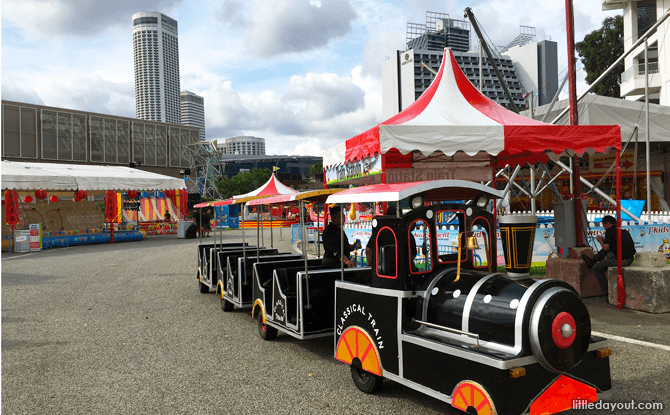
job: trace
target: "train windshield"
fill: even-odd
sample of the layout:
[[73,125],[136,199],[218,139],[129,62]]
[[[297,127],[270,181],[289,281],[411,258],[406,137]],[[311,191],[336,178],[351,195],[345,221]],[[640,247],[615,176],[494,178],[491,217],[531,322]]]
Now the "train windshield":
[[[458,252],[459,234],[463,242],[466,239],[461,234],[465,229],[465,212],[462,210],[439,210],[436,216],[436,235],[438,255],[437,259],[439,263],[457,263]],[[467,259],[469,255],[467,250],[462,250],[461,255],[461,260]]]
[[410,270],[413,273],[418,273],[431,272],[433,267],[432,258],[432,253],[431,238],[429,224],[422,219],[416,219],[410,226],[409,238]]

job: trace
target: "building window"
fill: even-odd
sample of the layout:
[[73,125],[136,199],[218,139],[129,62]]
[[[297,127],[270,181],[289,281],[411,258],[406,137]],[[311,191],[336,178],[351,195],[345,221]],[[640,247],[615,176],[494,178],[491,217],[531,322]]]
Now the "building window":
[[37,159],[37,109],[31,108],[2,105],[2,155],[7,157],[28,158]]
[[42,158],[48,159],[73,161],[86,161],[87,150],[86,139],[86,121],[85,116],[71,113],[42,110]]

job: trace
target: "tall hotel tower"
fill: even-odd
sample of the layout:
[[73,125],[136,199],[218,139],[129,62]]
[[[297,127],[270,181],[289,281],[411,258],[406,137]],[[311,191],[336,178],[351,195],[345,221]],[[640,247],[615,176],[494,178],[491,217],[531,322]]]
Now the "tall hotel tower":
[[181,119],[183,125],[191,126],[200,128],[200,140],[204,142],[206,137],[205,130],[204,100],[204,98],[194,93],[187,91],[181,91]]
[[181,124],[181,117],[177,21],[159,12],[139,12],[132,16],[133,26],[134,63],[135,75],[136,117],[141,119],[164,122],[174,124]]

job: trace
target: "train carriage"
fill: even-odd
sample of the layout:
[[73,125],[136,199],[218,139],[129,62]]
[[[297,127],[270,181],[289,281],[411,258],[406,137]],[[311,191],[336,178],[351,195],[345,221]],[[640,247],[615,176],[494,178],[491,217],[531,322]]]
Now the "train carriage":
[[[342,270],[331,265],[323,266],[318,258],[309,259],[305,256],[302,262],[289,259],[270,263],[255,263],[253,271],[253,298],[252,316],[258,319],[258,334],[265,340],[273,339],[279,331],[299,339],[332,336],[334,329],[332,314],[334,305],[334,280],[341,278],[360,281],[369,276],[369,270],[361,268]],[[304,207],[305,202],[320,204],[329,196],[344,189],[324,189],[252,201],[249,205],[300,204],[303,246],[307,245],[305,228]]]
[[[463,411],[481,414],[548,414],[570,409],[575,401],[586,402],[608,397],[611,391],[607,340],[592,335],[588,311],[573,287],[561,281],[529,278],[529,270],[535,224],[532,217],[500,217],[500,227],[508,270],[506,274],[496,272],[496,231],[494,215],[484,209],[489,197],[500,197],[500,191],[475,183],[455,180],[443,180],[431,182],[375,185],[341,192],[330,197],[328,203],[411,200],[412,210],[401,216],[376,216],[372,222],[369,283],[335,280],[335,358],[350,365],[353,382],[362,392],[371,393],[378,391],[385,377],[446,402]],[[453,235],[438,226],[446,220],[452,224]],[[454,199],[472,200],[469,204],[447,202]]]
[[218,270],[219,266],[217,258],[217,253],[222,251],[231,250],[241,250],[243,246],[248,247],[247,243],[230,242],[222,243],[202,243],[198,244],[197,271],[197,277],[200,293],[209,293],[209,289],[217,285],[218,277]]

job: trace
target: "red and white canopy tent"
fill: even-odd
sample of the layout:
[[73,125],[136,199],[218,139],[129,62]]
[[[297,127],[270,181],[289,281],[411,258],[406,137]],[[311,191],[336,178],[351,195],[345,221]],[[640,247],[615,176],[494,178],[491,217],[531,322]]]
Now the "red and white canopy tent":
[[234,196],[230,199],[205,202],[194,205],[194,208],[201,208],[215,206],[231,205],[232,204],[244,203],[251,200],[272,196],[283,195],[291,195],[299,193],[297,191],[288,187],[279,181],[273,173],[270,179],[263,185],[249,193]]
[[459,68],[451,51],[446,48],[442,65],[433,83],[413,104],[391,118],[329,150],[324,154],[325,184],[342,183],[385,183],[435,179],[492,180],[490,164],[494,156],[498,161],[525,156],[533,156],[546,162],[548,153],[556,158],[567,151],[578,154],[598,152],[604,153],[613,148],[621,149],[620,126],[566,126],[552,125],[533,120],[511,112],[481,94],[468,80]]
[[[391,183],[440,179],[463,179],[477,181],[494,180],[497,167],[531,164],[548,161],[549,157],[556,160],[562,155],[579,155],[596,152],[605,153],[616,148],[616,196],[617,212],[621,212],[620,201],[620,151],[622,147],[620,126],[578,126],[550,125],[521,116],[506,109],[481,94],[468,80],[458,66],[450,49],[445,49],[441,67],[432,84],[418,99],[404,110],[389,119],[333,148],[324,153],[324,184],[347,183],[363,184],[378,183]],[[619,264],[619,305],[623,306],[624,296],[621,269]]]

